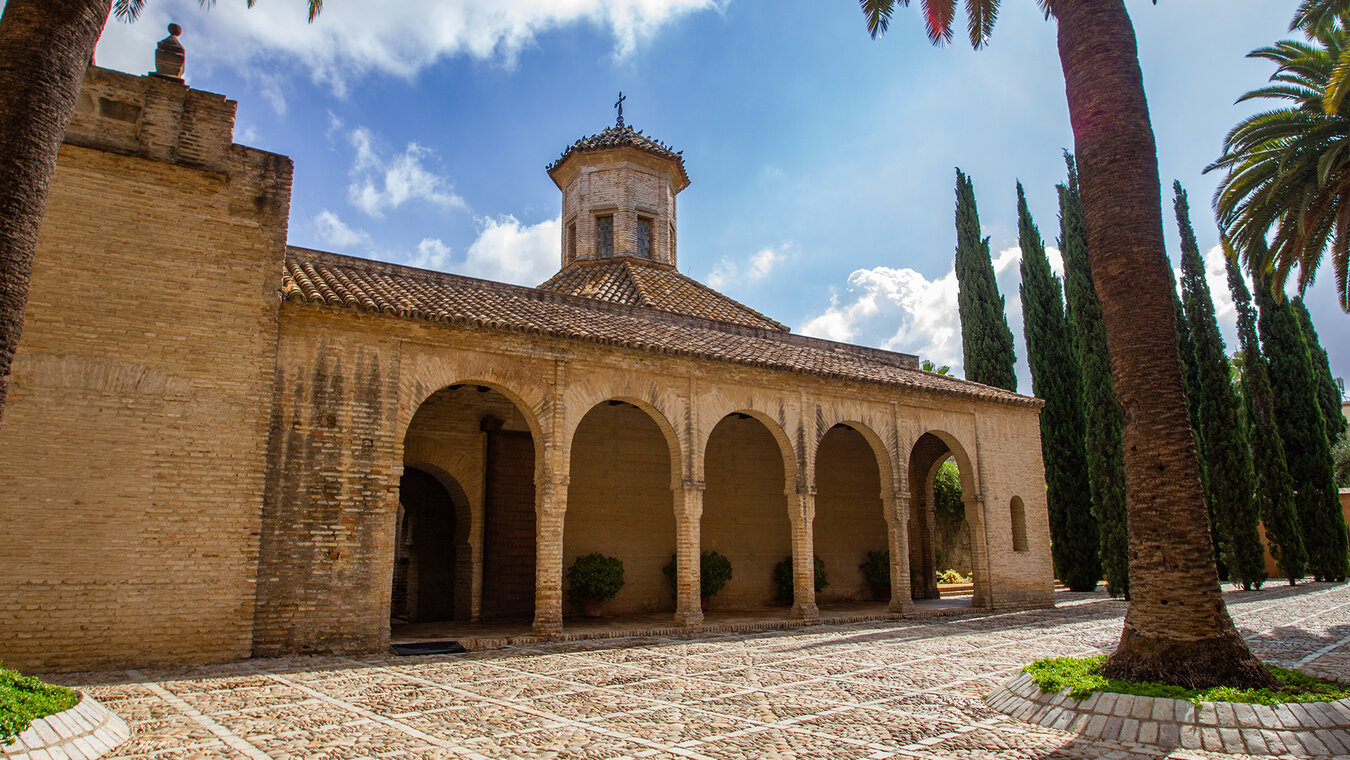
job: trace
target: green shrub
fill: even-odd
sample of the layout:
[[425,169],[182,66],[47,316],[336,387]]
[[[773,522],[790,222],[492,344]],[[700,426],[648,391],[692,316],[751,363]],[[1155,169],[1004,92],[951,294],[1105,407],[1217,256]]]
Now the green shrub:
[[622,560],[597,553],[577,557],[567,572],[569,598],[575,603],[587,598],[603,602],[613,599],[624,585],[624,573]]
[[964,576],[954,569],[948,569],[937,573],[937,582],[947,584],[960,584],[970,582],[969,578]]
[[860,567],[864,574],[866,583],[871,586],[880,587],[890,587],[890,556],[889,551],[868,551],[866,560]]
[[940,466],[935,478],[933,494],[936,520],[958,526],[965,518],[965,507],[962,493],[959,468],[954,459],[949,459]]
[[[706,551],[701,554],[700,561],[700,595],[706,597],[714,596],[732,579],[732,568],[729,559],[715,551]],[[677,590],[677,558],[673,554],[671,560],[662,570],[673,591]]]
[[1223,686],[1206,689],[1191,689],[1162,683],[1122,681],[1103,677],[1099,672],[1106,655],[1085,658],[1060,657],[1040,660],[1022,669],[1030,674],[1043,691],[1055,693],[1067,690],[1071,698],[1081,701],[1097,691],[1190,701],[1197,704],[1204,702],[1235,702],[1270,705],[1293,702],[1314,702],[1333,701],[1350,697],[1350,687],[1320,680],[1302,673],[1267,664],[1267,668],[1281,684],[1279,689],[1241,689]]
[[35,678],[23,676],[12,670],[0,668],[0,745],[13,744],[17,736],[29,727],[33,720],[57,713],[74,707],[80,699],[79,694],[68,688],[46,684]]
[[[793,558],[789,556],[774,567],[773,576],[778,602],[791,605],[795,599],[793,573]],[[818,556],[814,556],[814,582],[816,594],[828,586],[827,578],[824,563]]]

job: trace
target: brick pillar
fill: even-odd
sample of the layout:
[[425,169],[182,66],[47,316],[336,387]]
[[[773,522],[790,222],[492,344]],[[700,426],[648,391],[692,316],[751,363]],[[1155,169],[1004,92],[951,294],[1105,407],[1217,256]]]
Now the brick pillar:
[[815,493],[807,490],[787,492],[792,533],[794,589],[794,603],[791,615],[795,619],[819,620],[819,611],[815,599],[814,576],[813,525],[815,514]]
[[686,482],[675,490],[677,543],[676,551],[677,557],[677,607],[675,618],[677,625],[700,629],[704,620],[701,605],[701,518],[703,510],[704,483]]
[[904,613],[912,611],[913,605],[911,588],[909,546],[909,522],[911,511],[911,495],[907,492],[902,492],[892,495],[882,494],[887,526],[890,556],[891,596],[889,607],[891,612]]
[[538,634],[558,633],[562,630],[563,535],[568,483],[541,479],[536,481],[536,592],[533,631]]
[[986,535],[986,517],[982,493],[976,493],[963,498],[966,516],[971,528],[972,571],[973,581],[972,607],[978,609],[992,609],[988,546]]

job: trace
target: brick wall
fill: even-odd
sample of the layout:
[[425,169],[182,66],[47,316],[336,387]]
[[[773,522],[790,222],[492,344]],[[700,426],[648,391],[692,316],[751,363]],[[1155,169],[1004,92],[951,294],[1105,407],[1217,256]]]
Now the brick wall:
[[31,671],[232,660],[249,655],[261,496],[276,336],[277,299],[288,212],[291,166],[287,158],[231,144],[234,104],[218,95],[190,90],[178,82],[90,68],[57,168],[35,263],[23,336],[13,369],[12,391],[0,431],[0,497],[6,534],[0,552],[0,660]]
[[819,601],[870,599],[870,592],[860,566],[866,559],[867,551],[887,551],[887,529],[881,499],[881,484],[876,456],[861,434],[839,425],[827,433],[818,450],[815,470],[816,488],[816,514],[813,526],[815,551],[825,564],[829,586],[819,594]]

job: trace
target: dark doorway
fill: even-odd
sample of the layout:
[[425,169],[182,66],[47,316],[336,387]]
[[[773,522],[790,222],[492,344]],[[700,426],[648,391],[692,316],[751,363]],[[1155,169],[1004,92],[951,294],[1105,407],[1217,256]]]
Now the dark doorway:
[[536,549],[534,467],[534,444],[529,432],[486,430],[486,457],[484,503],[484,537],[481,613],[482,620],[531,619],[534,613],[536,578],[535,571]]
[[423,622],[449,620],[454,616],[456,553],[456,504],[444,485],[434,476],[417,468],[406,467],[400,482],[400,511],[391,602],[391,620],[395,622]]

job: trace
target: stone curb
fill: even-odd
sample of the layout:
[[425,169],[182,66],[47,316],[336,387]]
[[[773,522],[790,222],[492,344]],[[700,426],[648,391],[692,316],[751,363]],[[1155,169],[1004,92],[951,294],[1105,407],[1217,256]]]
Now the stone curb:
[[71,709],[33,721],[32,725],[21,733],[14,744],[0,746],[0,756],[8,760],[93,760],[106,754],[129,738],[130,730],[124,721],[88,695],[82,694],[79,703]]
[[990,707],[1020,720],[1092,738],[1109,741],[1235,754],[1322,756],[1350,755],[1350,698],[1333,702],[1284,704],[1273,706],[1233,703],[1203,703],[1198,706],[1189,701],[1099,692],[1079,702],[1062,693],[1044,693],[1029,674],[1021,673],[985,698]]

